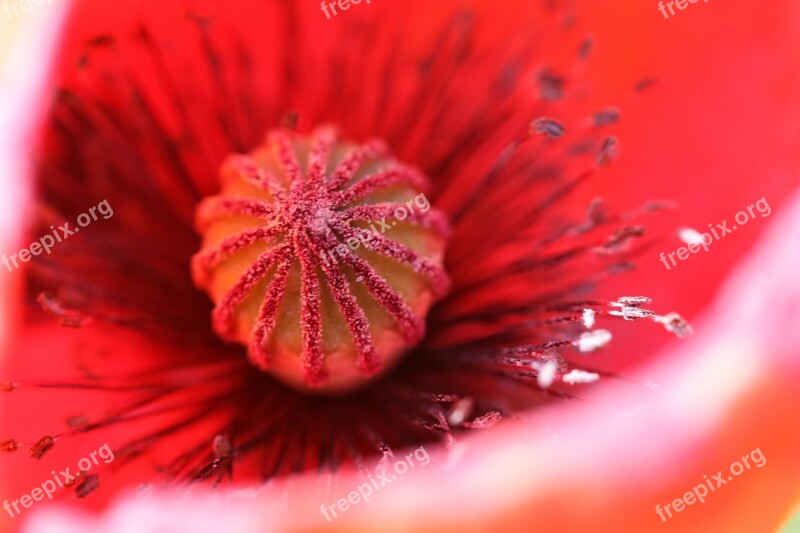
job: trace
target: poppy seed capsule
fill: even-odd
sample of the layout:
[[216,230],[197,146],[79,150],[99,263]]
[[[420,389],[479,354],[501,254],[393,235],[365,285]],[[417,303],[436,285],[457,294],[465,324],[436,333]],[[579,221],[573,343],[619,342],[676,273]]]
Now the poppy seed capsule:
[[215,332],[225,340],[245,344],[251,363],[296,388],[336,392],[354,389],[386,371],[424,337],[425,317],[432,304],[447,292],[450,281],[442,265],[449,225],[443,214],[432,208],[425,194],[429,182],[419,171],[394,161],[381,141],[373,141],[360,145],[341,141],[333,128],[321,127],[307,137],[281,130],[274,132],[248,156],[228,156],[221,169],[222,190],[218,195],[204,199],[196,209],[196,225],[203,238],[202,248],[191,260],[194,283],[207,292],[216,305],[211,318]]

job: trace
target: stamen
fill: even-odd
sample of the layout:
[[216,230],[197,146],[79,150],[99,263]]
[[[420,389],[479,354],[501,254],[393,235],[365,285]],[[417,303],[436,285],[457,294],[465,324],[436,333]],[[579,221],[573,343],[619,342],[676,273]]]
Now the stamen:
[[601,329],[590,332],[584,332],[574,344],[581,353],[585,353],[592,352],[605,346],[612,340],[612,335],[610,331],[604,329]]
[[663,316],[657,314],[652,311],[640,308],[640,306],[651,302],[650,298],[642,296],[634,297],[623,297],[607,303],[608,306],[621,309],[620,311],[610,311],[606,314],[613,316],[620,316],[627,320],[636,320],[644,318],[651,318],[654,322],[662,324],[669,332],[674,333],[679,337],[685,337],[690,335],[694,332],[692,326],[678,314],[673,312]]
[[549,361],[543,364],[536,362],[534,363],[534,367],[538,372],[537,379],[537,383],[540,388],[545,389],[549,388],[555,380],[558,371],[558,367],[553,361]]
[[51,315],[59,318],[59,324],[66,327],[78,328],[90,322],[90,318],[76,311],[72,310],[66,309],[60,299],[51,293],[47,292],[41,292],[37,297],[37,301],[45,312]]
[[544,70],[539,76],[539,88],[541,98],[546,101],[555,101],[559,100],[563,97],[565,81],[562,77],[550,70]]
[[491,411],[469,422],[465,422],[462,426],[472,429],[489,429],[493,427],[502,420],[502,414],[496,411]]
[[587,308],[583,310],[582,319],[583,326],[590,330],[594,326],[595,322],[595,318],[596,312],[592,309]]
[[231,457],[233,450],[233,446],[228,438],[224,435],[217,435],[214,439],[212,446],[214,454],[217,459],[222,459]]
[[607,166],[616,157],[618,148],[618,140],[613,136],[608,136],[603,142],[597,161],[598,166]]
[[699,245],[703,243],[703,237],[701,233],[694,229],[690,228],[681,228],[678,232],[678,236],[682,241],[688,245]]
[[81,483],[75,490],[76,494],[78,498],[84,498],[100,487],[99,476],[92,474],[92,475],[86,476]]
[[598,381],[600,377],[599,374],[576,369],[574,369],[561,377],[561,381],[568,384],[581,384],[592,383]]
[[677,313],[672,312],[662,316],[654,316],[654,321],[663,324],[666,330],[682,338],[693,334],[693,329],[691,325]]
[[610,109],[596,112],[593,117],[593,123],[595,127],[601,127],[609,125],[616,123],[619,119],[619,111],[615,109]]
[[621,311],[611,311],[607,314],[614,316],[620,316],[627,320],[637,320],[643,318],[649,318],[655,316],[654,312],[644,309],[640,309],[639,306],[649,303],[651,300],[646,297],[624,297],[610,303],[611,306],[621,308]]
[[35,459],[39,459],[46,453],[54,447],[55,441],[53,437],[49,436],[43,437],[32,446],[30,450],[30,455]]
[[621,307],[627,307],[625,306],[635,307],[639,307],[648,304],[652,302],[651,298],[642,296],[636,296],[632,297],[624,297],[618,298],[616,302],[612,303],[612,305],[617,305]]
[[561,138],[564,134],[564,126],[559,122],[553,119],[545,118],[538,118],[532,122],[531,127],[533,133],[544,135],[551,138]]
[[466,419],[470,416],[474,408],[475,404],[474,400],[469,397],[464,397],[454,403],[447,418],[449,425],[454,427],[462,425]]

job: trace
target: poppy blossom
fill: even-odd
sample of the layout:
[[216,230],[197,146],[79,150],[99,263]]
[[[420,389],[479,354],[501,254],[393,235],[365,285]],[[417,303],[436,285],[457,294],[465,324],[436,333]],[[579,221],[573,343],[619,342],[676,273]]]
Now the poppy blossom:
[[[518,441],[507,426],[476,438],[472,434],[504,420],[524,420],[551,403],[579,405],[594,381],[616,383],[622,363],[596,369],[582,355],[604,349],[620,325],[632,322],[645,340],[665,331],[684,337],[692,328],[676,313],[652,311],[650,298],[625,291],[602,299],[594,286],[628,270],[651,246],[641,220],[664,205],[653,201],[628,211],[616,206],[618,195],[604,194],[603,201],[576,202],[576,189],[592,189],[617,154],[616,110],[596,106],[582,79],[592,42],[574,31],[572,12],[560,6],[491,8],[484,6],[363,5],[332,20],[310,8],[277,4],[226,12],[197,6],[109,19],[97,28],[75,11],[54,76],[54,104],[42,129],[36,168],[36,219],[30,234],[59,240],[23,270],[32,307],[9,357],[8,403],[30,400],[48,407],[42,417],[22,423],[17,409],[9,409],[5,447],[20,463],[25,447],[36,459],[69,462],[110,439],[116,459],[107,469],[75,478],[75,492],[95,502],[142,483],[160,486],[284,483],[290,475],[358,470],[363,477],[377,460],[389,461],[417,446],[441,447],[458,456],[462,442]],[[425,240],[426,220],[408,220],[406,241],[367,237],[376,250],[341,249],[342,267],[331,270],[312,253],[314,228],[325,227],[326,245],[341,247],[355,227],[326,217],[297,217],[299,199],[281,205],[290,220],[294,254],[281,256],[285,271],[255,259],[264,249],[244,249],[245,255],[191,276],[189,265],[207,250],[209,211],[226,225],[215,242],[239,242],[243,218],[254,229],[254,205],[226,205],[226,161],[257,161],[238,177],[276,168],[286,189],[317,180],[344,197],[380,176],[366,172],[336,180],[337,171],[373,138],[401,161],[415,167],[425,179],[405,179],[405,201],[422,187],[443,220],[432,255],[437,261],[446,244],[442,275],[413,248]],[[331,123],[347,141],[338,158],[314,157],[314,132]],[[329,395],[313,390],[345,373],[362,381],[358,388]],[[233,303],[206,282],[222,275],[224,288],[247,287]],[[650,386],[642,379],[624,399],[651,397]],[[221,331],[221,316],[236,319],[240,332],[226,337]],[[39,469],[25,467],[31,475],[14,479],[13,490],[22,493]],[[651,82],[631,79],[629,97],[639,97]],[[283,157],[277,135],[295,146],[295,159]],[[380,212],[380,200],[370,199],[366,206],[346,205],[346,209]],[[295,365],[274,373],[277,352]],[[278,157],[271,163],[252,151],[260,145]],[[254,268],[267,278],[244,284]],[[355,352],[334,365],[332,352]],[[438,302],[422,296],[422,286],[429,286]],[[389,349],[370,348],[397,338]],[[374,155],[360,164],[384,164]]]

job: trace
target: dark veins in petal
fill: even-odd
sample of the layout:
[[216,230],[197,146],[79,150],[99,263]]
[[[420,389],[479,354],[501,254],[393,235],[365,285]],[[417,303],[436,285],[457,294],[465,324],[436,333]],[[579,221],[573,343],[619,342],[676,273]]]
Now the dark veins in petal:
[[[257,17],[178,12],[165,30],[146,16],[123,31],[86,40],[79,57],[67,57],[44,138],[39,168],[40,226],[42,233],[107,198],[115,215],[64,242],[51,255],[39,256],[30,270],[32,293],[46,312],[35,320],[59,320],[64,327],[126,328],[171,348],[168,359],[119,364],[112,349],[103,363],[83,371],[87,378],[62,383],[2,382],[6,394],[21,388],[64,387],[103,391],[100,414],[76,418],[66,428],[39,428],[46,437],[36,443],[1,442],[4,452],[29,447],[36,458],[67,437],[126,421],[130,439],[115,447],[117,468],[156,451],[169,458],[152,477],[163,483],[265,478],[308,469],[336,469],[351,463],[364,470],[369,461],[421,443],[453,443],[470,429],[487,428],[502,418],[524,417],[525,410],[555,398],[577,399],[581,385],[572,385],[575,355],[602,347],[609,339],[593,325],[608,318],[653,320],[680,334],[688,327],[675,315],[657,316],[641,307],[647,299],[595,300],[586,295],[599,279],[629,270],[641,229],[629,220],[640,213],[610,214],[596,200],[585,215],[571,220],[570,192],[612,159],[616,140],[605,130],[618,119],[618,111],[587,107],[578,94],[574,74],[588,57],[589,43],[570,40],[563,10],[537,6],[515,16],[514,25],[443,2],[435,8],[411,2],[364,5],[328,22],[314,5],[306,12],[294,2],[264,2]],[[192,224],[195,206],[217,188],[216,172],[227,155],[246,152],[274,127],[293,127],[305,132],[322,123],[336,124],[351,140],[383,139],[399,159],[420,168],[432,180],[431,203],[449,215],[453,230],[446,262],[453,289],[429,314],[425,338],[388,377],[359,392],[340,397],[307,397],[282,386],[247,362],[244,347],[223,344],[211,329],[211,302],[191,284],[189,261],[200,245]],[[570,60],[563,67],[547,66],[545,53],[555,43],[573,48]],[[83,494],[98,486],[94,477],[80,485]]]

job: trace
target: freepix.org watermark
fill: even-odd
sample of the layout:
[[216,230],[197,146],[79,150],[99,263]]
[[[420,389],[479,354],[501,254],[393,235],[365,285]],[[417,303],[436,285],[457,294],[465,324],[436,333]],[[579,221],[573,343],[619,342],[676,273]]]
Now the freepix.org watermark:
[[[323,0],[321,3],[321,9],[329,21],[332,17],[331,12],[334,17],[338,15],[337,8],[341,11],[348,11],[352,5],[356,5],[360,4],[362,0],[338,0],[330,2]],[[371,4],[372,0],[364,0],[366,4]]]
[[729,466],[730,475],[725,475],[722,470],[711,476],[704,475],[704,481],[685,493],[682,498],[678,498],[662,507],[659,503],[655,505],[655,511],[664,523],[673,516],[672,511],[678,513],[697,502],[704,503],[707,496],[723,486],[754,466],[761,468],[766,464],[766,459],[760,448],[756,448],[747,455],[743,456],[740,461],[735,461]]
[[[676,15],[676,12],[673,6],[679,10],[683,10],[687,8],[690,4],[698,3],[699,0],[677,0],[665,1],[661,0],[658,4],[658,9],[663,15],[665,19],[669,19],[671,15],[672,16]],[[708,0],[703,0],[703,3],[708,3]],[[667,14],[667,10],[669,10],[669,15]]]
[[705,252],[709,252],[709,247],[712,243],[721,239],[757,217],[754,213],[758,212],[762,218],[770,216],[772,209],[764,196],[755,203],[736,213],[734,218],[735,224],[729,227],[727,219],[713,227],[711,223],[707,224],[710,232],[702,233],[690,228],[683,228],[678,232],[679,238],[688,245],[667,254],[663,252],[660,255],[660,260],[668,271],[677,264],[675,256],[682,261],[686,260],[692,254],[696,254],[702,248]]
[[114,461],[115,456],[110,446],[106,444],[95,451],[90,453],[88,457],[81,459],[78,463],[78,471],[73,475],[70,467],[58,473],[51,471],[53,478],[45,481],[39,487],[35,488],[30,492],[13,501],[5,500],[2,506],[11,518],[16,518],[26,509],[30,508],[35,502],[42,501],[45,497],[51,501],[54,495],[59,489],[73,485],[76,481],[85,478],[85,474],[95,466],[99,465],[101,460],[105,465]]
[[112,217],[114,213],[108,201],[104,200],[77,217],[77,227],[71,229],[69,221],[57,228],[51,225],[52,234],[47,234],[20,251],[11,255],[3,254],[0,260],[10,272],[20,267],[19,262],[25,263],[31,260],[33,256],[39,256],[43,251],[49,255],[56,244],[60,243],[98,219],[98,212],[106,220]]
[[[368,473],[368,480],[355,490],[351,491],[346,498],[341,498],[333,504],[329,505],[321,504],[320,509],[321,514],[330,522],[338,516],[336,511],[345,512],[352,506],[356,505],[362,501],[368,503],[374,491],[378,491],[408,471],[416,466],[415,459],[422,466],[428,465],[431,459],[426,449],[422,446],[405,456],[405,460],[398,460],[392,465],[392,469],[388,468],[380,472],[376,472],[375,478]],[[393,468],[394,474],[390,473]]]
[[8,19],[12,20],[20,16],[24,12],[28,12],[32,10],[34,6],[40,6],[45,3],[52,6],[52,0],[4,0],[2,6],[2,10]]
[[431,208],[431,204],[423,192],[411,200],[407,201],[404,206],[399,207],[393,212],[395,220],[387,223],[387,217],[369,223],[371,230],[364,228],[357,228],[360,237],[352,237],[345,242],[348,244],[341,244],[334,248],[322,251],[320,255],[326,266],[332,264],[338,264],[337,254],[343,259],[348,253],[348,248],[351,250],[357,250],[362,244],[366,249],[370,250],[369,241],[371,232],[375,234],[381,234],[396,225],[398,221],[402,221],[415,213],[415,207],[422,213],[426,212]]

